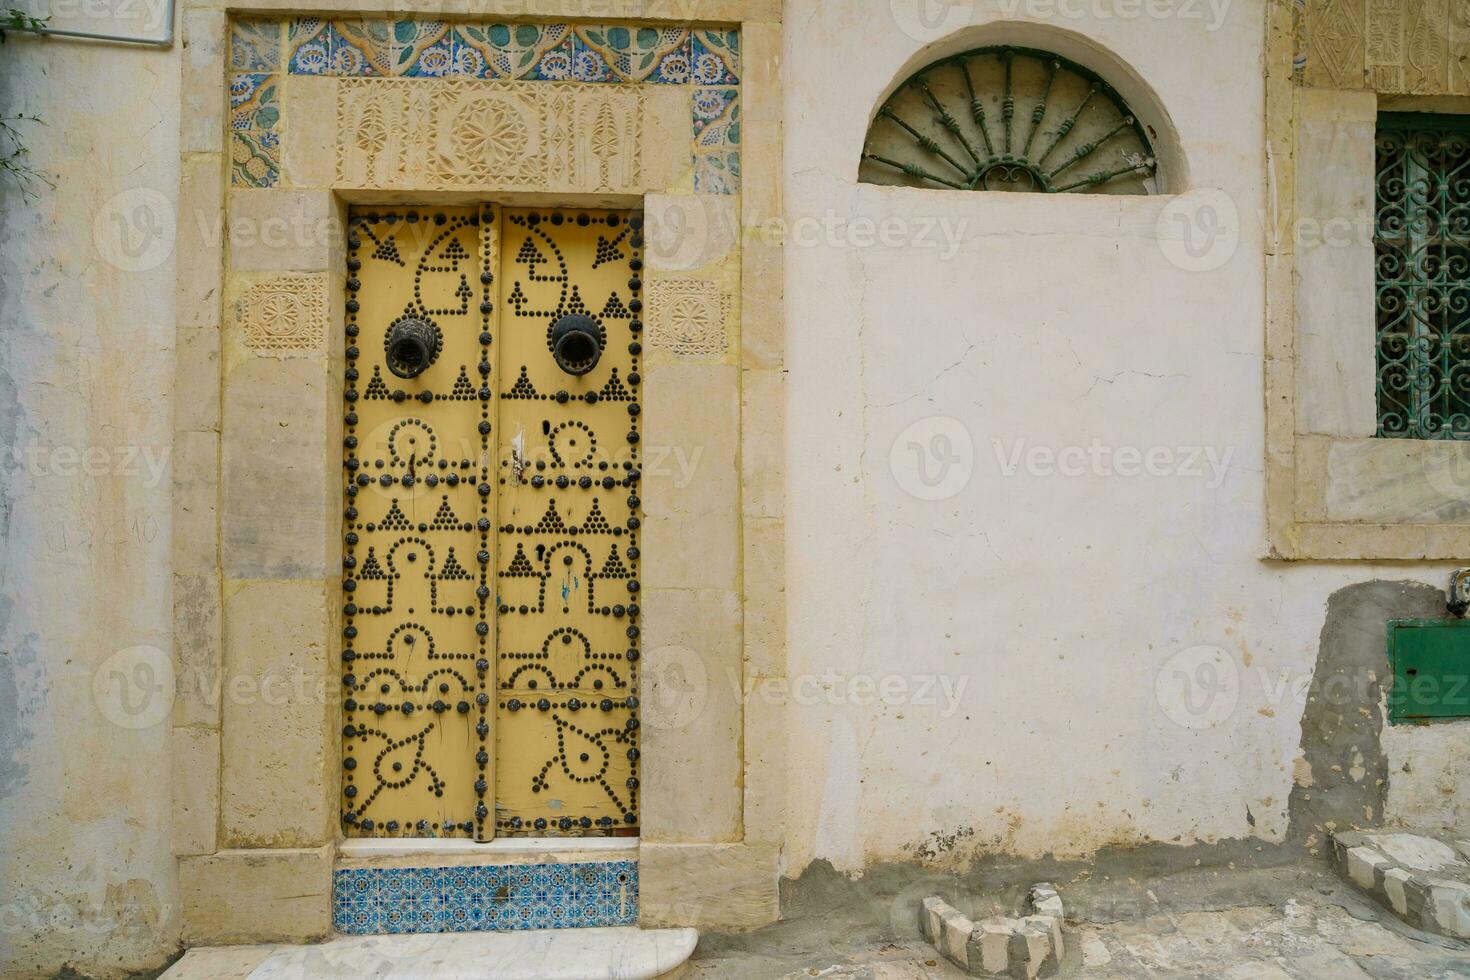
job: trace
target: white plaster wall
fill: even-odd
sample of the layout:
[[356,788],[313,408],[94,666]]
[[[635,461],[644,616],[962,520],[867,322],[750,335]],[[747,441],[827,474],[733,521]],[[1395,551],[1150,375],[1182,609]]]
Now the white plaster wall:
[[1384,815],[1388,823],[1411,828],[1463,832],[1470,823],[1470,753],[1466,753],[1466,725],[1460,721],[1426,726],[1398,726],[1385,730],[1383,744],[1388,764],[1389,788]]
[[[1216,30],[1186,17],[1029,18],[1088,38],[1113,52],[1151,86],[1177,125],[1192,188],[1220,191],[1239,213],[1239,242],[1226,262],[1205,272],[1158,240],[1172,199],[970,194],[856,185],[855,172],[866,124],[880,96],[922,46],[910,0],[791,0],[786,7],[786,221],[827,217],[838,231],[787,243],[789,495],[790,814],[788,874],[822,858],[843,869],[917,857],[959,864],[977,852],[1084,855],[1112,843],[1282,837],[1300,739],[1301,689],[1311,677],[1329,593],[1373,577],[1443,583],[1441,567],[1295,566],[1263,562],[1263,211],[1270,200],[1263,157],[1262,0],[1228,3]],[[1006,475],[995,448],[1088,446],[1095,439],[1108,447],[1167,448],[1180,466],[1198,449],[1230,460],[1221,481],[1205,475]],[[894,440],[917,423],[921,447],[939,432],[973,441],[964,489],[942,501],[917,497],[907,433],[894,467]],[[849,233],[858,218],[907,221],[912,234],[940,219],[957,235],[957,249],[870,245]],[[910,695],[875,700],[854,676],[899,676]],[[995,3],[928,5],[981,26],[998,18]],[[954,711],[924,686],[930,676],[960,692]],[[1197,651],[1200,645],[1220,650],[1213,676]]]
[[[0,976],[53,976],[65,966],[87,975],[107,976],[159,965],[174,945],[176,898],[170,840],[169,678],[146,670],[166,667],[171,623],[169,473],[173,355],[173,214],[178,178],[178,52],[13,35],[0,51],[0,110],[41,115],[42,124],[22,124],[33,165],[54,176],[28,203],[10,182],[0,188],[0,570],[0,954]],[[142,33],[160,27],[149,3],[118,9],[102,3],[55,18],[57,26]],[[114,658],[115,652],[138,646],[150,648]]]

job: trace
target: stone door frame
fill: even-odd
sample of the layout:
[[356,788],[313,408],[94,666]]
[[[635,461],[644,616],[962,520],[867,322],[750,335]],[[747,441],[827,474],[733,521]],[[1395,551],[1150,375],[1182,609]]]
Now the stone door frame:
[[[349,204],[391,201],[642,207],[649,223],[648,304],[704,311],[724,323],[723,344],[657,346],[657,316],[651,316],[645,395],[648,446],[667,446],[673,458],[663,472],[650,465],[644,493],[649,564],[645,579],[646,684],[656,683],[657,649],[705,673],[694,701],[659,723],[646,709],[644,825],[639,852],[643,923],[745,928],[774,920],[785,809],[782,707],[741,693],[785,676],[782,251],[763,231],[780,211],[780,4],[775,0],[714,0],[698,4],[699,24],[740,30],[740,194],[696,193],[687,142],[668,139],[667,128],[689,122],[659,86],[630,86],[645,128],[637,177],[620,186],[576,174],[542,188],[479,183],[449,171],[422,187],[342,181],[341,93],[324,81],[287,78],[282,96],[285,179],[273,187],[231,187],[227,88],[231,18],[292,17],[284,4],[183,5],[173,544],[175,667],[181,688],[174,715],[174,850],[179,859],[184,941],[191,944],[313,939],[331,931],[331,870],[338,863],[341,399],[345,213]],[[557,20],[683,25],[689,13],[678,3],[632,0],[611,17],[603,0],[566,0],[553,12]],[[522,0],[492,0],[471,12],[477,21],[529,19]],[[432,4],[415,18],[464,16],[458,4]],[[326,4],[355,19],[373,15],[341,0]],[[679,479],[688,464],[701,468],[698,482]],[[518,84],[485,81],[486,91]]]

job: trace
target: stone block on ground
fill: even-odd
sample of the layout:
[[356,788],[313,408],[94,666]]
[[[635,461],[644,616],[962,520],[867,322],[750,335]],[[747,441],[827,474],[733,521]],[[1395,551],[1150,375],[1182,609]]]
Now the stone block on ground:
[[1023,980],[1056,975],[1064,954],[1062,928],[1064,910],[1060,896],[1054,885],[1043,883],[1033,886],[1028,896],[1026,914],[1020,918],[991,917],[975,922],[937,896],[923,899],[920,909],[920,928],[925,937],[941,955],[972,975],[983,976],[1007,976]]
[[1466,844],[1455,835],[1429,833],[1352,831],[1333,834],[1333,859],[1339,871],[1355,886],[1377,899],[1408,924],[1429,932],[1460,939],[1470,939],[1470,860],[1465,859]]

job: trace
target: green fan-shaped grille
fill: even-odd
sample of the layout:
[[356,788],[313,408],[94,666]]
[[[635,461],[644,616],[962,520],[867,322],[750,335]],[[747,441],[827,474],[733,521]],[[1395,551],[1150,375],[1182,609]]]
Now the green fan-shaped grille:
[[1047,192],[1151,193],[1157,165],[1147,132],[1119,95],[1094,72],[1054,54],[1034,49],[1005,46],[975,49],[931,63],[903,83],[877,112],[866,137],[861,175],[864,182],[973,190],[1013,190]]

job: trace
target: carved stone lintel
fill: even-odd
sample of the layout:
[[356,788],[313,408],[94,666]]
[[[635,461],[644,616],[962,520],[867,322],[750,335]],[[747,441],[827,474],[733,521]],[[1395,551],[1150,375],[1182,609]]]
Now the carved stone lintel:
[[1304,83],[1316,87],[1375,91],[1385,94],[1441,95],[1470,92],[1470,65],[1466,61],[1466,42],[1470,40],[1470,0],[1315,0],[1299,9],[1298,16],[1304,23],[1298,37],[1297,60],[1303,64]]
[[622,87],[553,82],[463,81],[365,78],[341,80],[338,87],[338,179],[343,185],[376,188],[477,188],[627,192],[642,190],[642,106],[638,91]]

